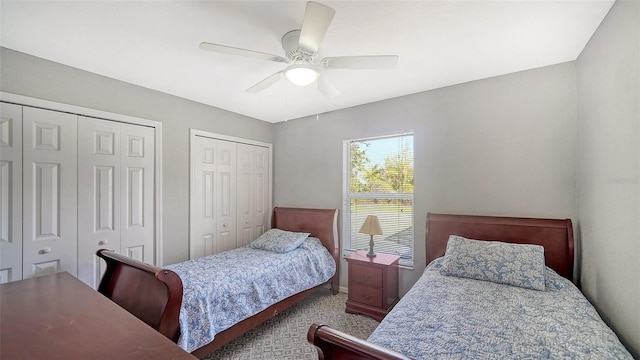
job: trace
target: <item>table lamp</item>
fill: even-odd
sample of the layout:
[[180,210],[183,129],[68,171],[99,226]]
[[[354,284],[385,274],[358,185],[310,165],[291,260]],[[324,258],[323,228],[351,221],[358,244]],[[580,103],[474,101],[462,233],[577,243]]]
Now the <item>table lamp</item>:
[[370,235],[369,250],[367,254],[368,257],[375,257],[373,238],[374,235],[383,235],[378,218],[374,215],[368,215],[358,233],[366,234]]

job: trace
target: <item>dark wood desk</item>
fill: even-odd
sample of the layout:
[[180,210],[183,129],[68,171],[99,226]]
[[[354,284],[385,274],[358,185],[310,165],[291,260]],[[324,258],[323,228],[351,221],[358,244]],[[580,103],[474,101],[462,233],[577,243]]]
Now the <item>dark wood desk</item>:
[[0,285],[0,360],[21,359],[196,359],[192,355],[186,352],[174,343],[102,295],[69,274],[65,272]]

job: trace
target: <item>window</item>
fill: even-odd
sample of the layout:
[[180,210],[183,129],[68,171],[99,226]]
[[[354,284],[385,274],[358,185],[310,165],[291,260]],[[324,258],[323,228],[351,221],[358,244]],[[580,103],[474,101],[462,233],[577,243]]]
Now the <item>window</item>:
[[343,248],[348,251],[369,249],[369,235],[358,233],[367,215],[377,215],[384,235],[374,235],[374,252],[400,255],[400,265],[413,266],[413,176],[414,172],[413,151],[413,134],[403,134],[391,136],[344,141],[343,222]]

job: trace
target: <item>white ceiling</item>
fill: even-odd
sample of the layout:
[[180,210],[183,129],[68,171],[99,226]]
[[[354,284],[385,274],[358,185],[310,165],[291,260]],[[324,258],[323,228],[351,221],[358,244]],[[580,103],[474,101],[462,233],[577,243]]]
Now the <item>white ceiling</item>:
[[320,50],[319,57],[355,55],[399,55],[398,67],[393,70],[330,70],[324,75],[342,94],[330,99],[323,97],[313,85],[301,89],[283,80],[259,94],[248,94],[245,90],[270,75],[284,68],[286,64],[203,51],[199,49],[200,42],[207,41],[284,56],[280,41],[282,34],[301,27],[306,1],[2,1],[0,7],[1,18],[0,39],[1,46],[113,78],[270,122],[278,122],[489,77],[575,60],[613,4],[614,0],[518,1],[320,1],[337,10]]

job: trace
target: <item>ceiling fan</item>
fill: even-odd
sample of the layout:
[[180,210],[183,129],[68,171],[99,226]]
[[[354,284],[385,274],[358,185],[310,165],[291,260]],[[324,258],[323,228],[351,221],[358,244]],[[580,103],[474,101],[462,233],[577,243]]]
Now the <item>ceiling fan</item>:
[[259,93],[285,77],[294,84],[300,86],[306,86],[316,81],[318,90],[327,97],[333,97],[339,95],[339,91],[320,74],[326,69],[392,69],[397,65],[398,56],[392,55],[352,56],[326,57],[317,62],[317,54],[327,30],[335,14],[335,9],[313,1],[308,1],[306,7],[301,29],[289,31],[282,38],[282,46],[285,52],[285,57],[256,51],[207,42],[201,42],[200,48],[205,50],[289,64],[286,68],[269,76],[245,91],[249,93]]

